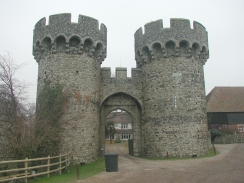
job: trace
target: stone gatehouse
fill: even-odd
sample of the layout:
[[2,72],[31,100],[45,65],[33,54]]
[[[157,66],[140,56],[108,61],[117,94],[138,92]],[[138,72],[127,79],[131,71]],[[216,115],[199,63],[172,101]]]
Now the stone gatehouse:
[[209,147],[209,138],[207,125],[205,91],[203,66],[208,58],[208,41],[206,29],[199,22],[193,22],[193,30],[188,19],[171,19],[169,28],[163,28],[163,20],[159,20],[145,24],[144,31],[140,27],[135,33],[135,56],[137,67],[132,69],[131,77],[127,77],[127,68],[116,68],[115,77],[111,77],[111,68],[101,68],[101,63],[106,58],[107,50],[107,27],[103,24],[99,25],[97,20],[87,16],[79,15],[78,23],[71,22],[71,14],[58,14],[49,16],[49,24],[45,24],[47,19],[43,18],[35,24],[33,44],[33,54],[39,66],[38,75],[38,94],[42,89],[45,81],[49,80],[51,86],[57,83],[62,83],[72,96],[69,100],[68,108],[62,120],[63,151],[71,151],[75,160],[82,162],[89,162],[94,160],[103,153],[105,134],[105,119],[108,113],[119,108],[127,112],[132,116],[133,136],[133,151],[135,156],[160,157],[168,156],[178,157],[207,154]]

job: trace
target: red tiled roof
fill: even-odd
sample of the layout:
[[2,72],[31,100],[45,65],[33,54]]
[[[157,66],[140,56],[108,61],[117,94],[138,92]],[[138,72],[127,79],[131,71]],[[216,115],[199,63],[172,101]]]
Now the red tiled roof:
[[216,87],[206,96],[207,106],[207,112],[244,112],[244,87]]

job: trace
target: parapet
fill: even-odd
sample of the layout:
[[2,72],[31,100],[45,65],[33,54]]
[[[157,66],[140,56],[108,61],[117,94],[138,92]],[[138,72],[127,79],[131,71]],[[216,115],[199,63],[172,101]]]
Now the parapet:
[[131,71],[131,77],[127,77],[127,68],[121,67],[116,67],[115,72],[115,77],[112,77],[111,74],[111,68],[109,67],[103,67],[101,68],[102,78],[106,79],[105,78],[109,79],[107,78],[114,78],[118,80],[133,79],[140,79],[141,69],[136,68],[132,68]]
[[102,66],[101,71],[102,78],[110,78],[111,76],[111,68],[109,67],[103,67]]
[[193,29],[191,29],[190,22],[188,19],[171,18],[170,21],[170,28],[163,28],[163,22],[161,19],[145,24],[144,29],[144,34],[141,27],[136,31],[134,35],[135,41],[135,50],[137,65],[140,69],[141,63],[156,59],[160,57],[175,56],[179,56],[182,54],[187,57],[195,56],[196,57],[200,57],[204,59],[208,59],[208,41],[207,32],[204,26],[194,20],[193,25]]
[[[103,59],[106,57],[107,35],[107,29],[105,25],[101,24],[99,29],[99,23],[96,19],[83,15],[79,15],[78,19],[78,23],[71,22],[71,14],[66,13],[64,14],[58,14],[49,16],[49,24],[46,24],[46,18],[43,18],[36,23],[34,31],[33,44],[33,55],[36,55],[35,51],[40,46],[43,50],[48,48],[48,51],[56,52],[58,51],[55,44],[58,44],[54,41],[60,42],[59,43],[63,42],[64,46],[58,46],[63,47],[65,52],[74,53],[80,53],[85,49],[83,49],[86,45],[90,47],[89,54]],[[96,48],[100,50],[96,54],[95,52]]]
[[145,30],[143,35],[143,33],[142,28],[140,28],[136,31],[134,35],[135,39],[135,50],[142,50],[142,47],[147,46],[150,50],[152,46],[155,42],[157,42],[163,47],[170,41],[174,42],[174,43],[177,48],[182,40],[187,41],[190,45],[191,46],[195,43],[199,44],[200,47],[204,46],[208,51],[208,41],[207,32],[204,26],[199,23],[195,21],[193,23],[193,29],[191,29],[190,22],[188,19],[172,18],[170,20],[170,27],[168,28],[164,28],[163,26],[163,22],[161,19],[145,24],[144,28]]
[[[107,35],[107,29],[105,25],[103,24],[100,25],[100,30],[99,28],[99,24],[98,20],[95,19],[87,16],[81,15],[79,15],[78,19],[78,23],[75,23],[71,22],[71,14],[69,13],[63,13],[65,14],[61,14],[51,15],[49,17],[49,24],[46,24],[46,19],[45,17],[41,19],[36,23],[34,31],[34,43],[36,39],[37,40],[41,40],[42,37],[47,35],[44,33],[48,33],[49,36],[56,35],[62,34],[66,34],[68,38],[68,35],[74,33],[72,34],[77,34],[81,36],[82,37],[89,35],[89,31],[93,33],[97,33],[95,34],[97,35],[91,35],[96,37]],[[102,39],[100,39],[104,42],[106,42],[106,40]],[[41,32],[45,34],[42,35]]]

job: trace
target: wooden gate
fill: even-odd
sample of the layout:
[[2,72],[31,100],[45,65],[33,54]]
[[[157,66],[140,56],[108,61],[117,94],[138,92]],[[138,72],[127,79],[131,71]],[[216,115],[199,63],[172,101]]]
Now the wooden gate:
[[235,142],[238,143],[244,143],[244,134],[235,134]]
[[128,141],[129,153],[130,155],[134,156],[133,145],[133,139],[129,139]]

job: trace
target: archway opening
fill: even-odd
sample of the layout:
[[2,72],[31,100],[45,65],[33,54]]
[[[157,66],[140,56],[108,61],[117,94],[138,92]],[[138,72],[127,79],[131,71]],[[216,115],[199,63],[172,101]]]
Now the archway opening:
[[110,153],[115,152],[116,149],[119,153],[128,153],[128,140],[133,139],[133,126],[132,121],[133,123],[132,116],[126,111],[118,108],[118,109],[112,111],[106,116],[105,127],[105,147],[106,153]]
[[[104,100],[101,105],[101,111],[100,134],[100,148],[103,153],[107,153],[116,152],[116,149],[113,149],[116,145],[119,146],[118,144],[123,144],[126,148],[126,152],[122,151],[118,154],[130,154],[134,156],[141,156],[141,107],[137,100],[132,96],[122,92],[118,92],[120,93],[115,93],[107,97]],[[110,150],[106,148],[107,144],[111,145],[115,144]],[[110,135],[110,127],[112,128],[111,131],[112,132]]]

